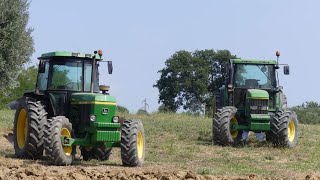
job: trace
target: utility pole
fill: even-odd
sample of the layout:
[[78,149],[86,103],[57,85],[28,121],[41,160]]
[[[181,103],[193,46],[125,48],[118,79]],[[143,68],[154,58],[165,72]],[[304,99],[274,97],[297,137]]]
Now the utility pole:
[[204,103],[203,106],[203,115],[205,118],[206,112],[206,103]]
[[147,99],[145,98],[142,102],[143,106],[142,109],[146,112],[147,112],[147,108],[149,108],[149,104],[147,103]]

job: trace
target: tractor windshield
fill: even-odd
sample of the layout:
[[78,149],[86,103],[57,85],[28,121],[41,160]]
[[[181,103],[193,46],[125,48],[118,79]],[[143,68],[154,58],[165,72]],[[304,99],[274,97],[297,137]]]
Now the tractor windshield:
[[273,65],[269,65],[249,64],[236,64],[235,67],[235,87],[248,89],[250,88],[267,89],[271,89],[275,84],[275,74],[274,67]]
[[[46,68],[44,73],[39,74],[38,79],[38,86],[39,90],[59,90],[82,91],[90,91],[91,83],[92,61],[88,60],[68,59],[57,59],[55,60],[46,61]],[[96,76],[94,79],[94,91],[98,93],[98,80]]]
[[58,89],[67,90],[82,91],[82,70],[83,72],[82,62],[76,62],[69,62],[57,63],[57,62],[52,64],[52,75],[51,80],[49,84],[49,89]]

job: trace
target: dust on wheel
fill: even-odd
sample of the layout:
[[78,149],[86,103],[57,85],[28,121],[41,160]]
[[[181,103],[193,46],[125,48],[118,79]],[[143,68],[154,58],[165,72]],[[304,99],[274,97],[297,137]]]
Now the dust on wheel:
[[133,167],[138,166],[142,166],[144,162],[145,154],[145,141],[144,130],[142,122],[139,120],[128,120],[123,123],[122,127],[121,136],[121,144],[120,142],[121,150],[121,156],[122,162],[124,166],[129,166]]
[[48,121],[46,127],[47,127],[45,133],[45,151],[51,162],[52,163],[56,165],[68,165],[72,164],[74,157],[75,152],[75,148],[72,146],[63,146],[61,140],[63,137],[70,138],[72,137],[72,125],[66,117],[62,116],[59,116],[55,117],[51,118],[53,119],[48,119]]
[[18,100],[18,106],[16,110],[14,122],[14,128],[13,132],[14,136],[14,148],[16,156],[20,158],[36,159],[40,158],[43,154],[43,134],[42,130],[47,118],[47,114],[42,103],[32,98],[27,97],[23,97]]
[[213,134],[213,140],[215,144],[226,146],[227,145],[238,145],[241,139],[242,131],[240,130],[234,130],[232,129],[232,125],[237,125],[238,121],[235,115],[237,111],[236,107],[231,106],[227,106],[220,109],[218,109],[213,119],[213,130],[212,128]]
[[299,135],[298,119],[295,113],[291,111],[285,110],[287,111],[281,111],[277,112],[271,122],[271,139],[274,145],[274,146],[281,147],[287,147],[292,148],[296,146]]

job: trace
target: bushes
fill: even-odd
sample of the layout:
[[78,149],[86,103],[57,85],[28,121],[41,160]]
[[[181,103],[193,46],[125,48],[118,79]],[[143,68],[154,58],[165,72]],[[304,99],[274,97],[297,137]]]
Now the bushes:
[[129,111],[126,107],[118,105],[117,108],[118,112],[124,114],[129,114]]
[[291,110],[295,111],[298,116],[298,119],[300,123],[305,124],[320,124],[320,104],[316,103],[318,102],[311,101],[310,102],[306,102],[301,105],[297,106],[291,108]]

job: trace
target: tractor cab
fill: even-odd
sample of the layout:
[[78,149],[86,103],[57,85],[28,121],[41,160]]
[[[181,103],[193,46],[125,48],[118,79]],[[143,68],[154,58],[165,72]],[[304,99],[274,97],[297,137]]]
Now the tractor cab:
[[[269,97],[265,97],[267,101],[266,103],[269,103],[267,99],[273,95],[277,88],[276,71],[276,61],[261,61],[249,60],[233,59],[230,63],[232,71],[235,73],[232,73],[233,77],[231,77],[230,85],[229,86],[231,91],[233,91],[233,97],[232,104],[237,107],[243,110],[245,109],[245,104],[248,93],[255,92],[261,92],[266,91],[268,92],[263,94],[269,94]],[[273,108],[273,101],[270,102]]]
[[[69,111],[69,104],[71,95],[75,93],[99,93],[99,69],[98,71],[99,64],[102,60],[102,52],[100,49],[99,53],[95,52],[94,54],[83,54],[63,51],[59,51],[42,54],[38,59],[40,60],[38,77],[36,87],[36,93],[40,95],[44,95],[49,98],[51,112],[49,112],[51,116],[64,115]],[[108,60],[108,66],[110,75],[112,72],[112,62]]]

